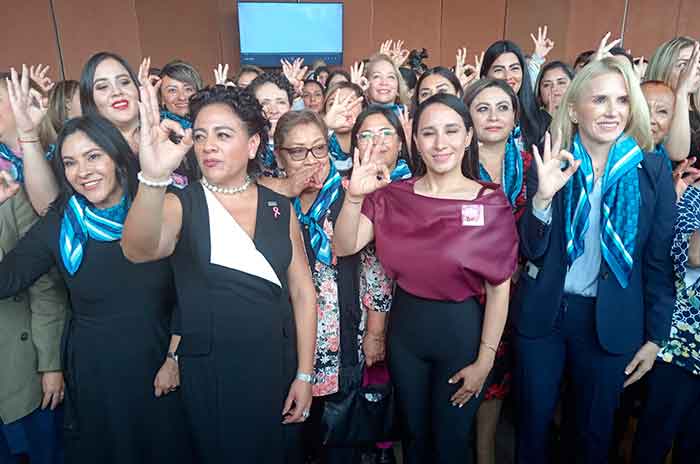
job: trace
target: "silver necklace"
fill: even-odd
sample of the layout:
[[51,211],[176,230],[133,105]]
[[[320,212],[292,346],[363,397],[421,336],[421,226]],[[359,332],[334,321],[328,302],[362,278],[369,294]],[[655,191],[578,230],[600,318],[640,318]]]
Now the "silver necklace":
[[213,185],[208,182],[205,177],[202,177],[201,180],[202,185],[209,190],[216,193],[220,193],[228,195],[233,195],[241,193],[245,191],[249,187],[252,182],[251,176],[247,175],[244,182],[241,186],[237,187],[224,187]]

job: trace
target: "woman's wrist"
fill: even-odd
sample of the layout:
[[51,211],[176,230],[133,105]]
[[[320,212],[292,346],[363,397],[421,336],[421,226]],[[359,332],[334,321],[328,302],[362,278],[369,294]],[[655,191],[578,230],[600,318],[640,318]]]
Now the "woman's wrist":
[[552,200],[552,198],[547,198],[543,197],[537,193],[536,193],[533,198],[533,206],[537,209],[542,211],[547,209],[551,204]]
[[352,195],[348,193],[345,197],[346,202],[347,202],[354,205],[361,205],[364,199],[364,196],[358,196]]
[[157,188],[165,188],[173,183],[172,177],[168,174],[167,176],[157,175],[151,175],[141,170],[137,175],[138,181],[148,187]]

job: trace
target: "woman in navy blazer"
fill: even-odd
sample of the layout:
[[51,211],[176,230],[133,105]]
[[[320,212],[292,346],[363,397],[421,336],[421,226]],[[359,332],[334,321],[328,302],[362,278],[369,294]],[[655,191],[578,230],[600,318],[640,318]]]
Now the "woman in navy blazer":
[[515,300],[516,355],[518,360],[516,374],[519,415],[517,463],[546,463],[549,426],[557,403],[563,374],[569,375],[574,418],[565,422],[573,426],[571,437],[572,462],[606,463],[615,411],[622,388],[640,379],[651,367],[664,338],[668,336],[674,297],[670,251],[676,213],[671,173],[661,156],[648,153],[652,148],[648,110],[631,65],[624,59],[609,57],[587,65],[573,80],[553,120],[554,144],[546,137],[542,157],[534,146],[536,162],[528,177],[529,205],[520,223],[521,249],[527,260]]

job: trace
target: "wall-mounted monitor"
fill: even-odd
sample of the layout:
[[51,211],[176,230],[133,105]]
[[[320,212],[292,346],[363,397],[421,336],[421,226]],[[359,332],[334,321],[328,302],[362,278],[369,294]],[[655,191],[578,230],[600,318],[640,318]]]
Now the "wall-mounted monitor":
[[343,3],[302,3],[256,2],[238,1],[238,22],[240,37],[240,50],[241,64],[249,64],[265,67],[276,67],[280,65],[280,59],[292,60],[297,57],[304,58],[305,63],[310,65],[314,60],[323,59],[329,64],[336,65],[342,64],[343,46]]

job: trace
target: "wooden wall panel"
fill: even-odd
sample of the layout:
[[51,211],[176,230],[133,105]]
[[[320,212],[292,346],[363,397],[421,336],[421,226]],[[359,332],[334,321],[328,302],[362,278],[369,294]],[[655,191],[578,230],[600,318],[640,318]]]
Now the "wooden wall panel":
[[568,20],[571,6],[569,1],[531,0],[508,0],[507,6],[504,37],[518,44],[525,54],[532,54],[534,50],[534,43],[530,35],[533,34],[537,36],[538,27],[548,25],[548,37],[556,44],[546,60],[565,59],[566,57]]
[[468,63],[473,64],[474,55],[478,54],[492,43],[503,38],[505,21],[506,0],[493,0],[486,3],[479,0],[443,0],[442,17],[441,50],[442,59],[440,64],[450,67],[454,65],[455,56],[457,48],[468,47]]
[[[161,67],[171,60],[180,59],[189,62],[199,70],[205,82],[213,82],[213,68],[222,59],[220,29],[224,27],[220,22],[217,12],[219,4],[218,0],[201,0],[194,2],[187,0],[169,0],[168,8],[164,8],[162,0],[136,0],[136,10],[143,56],[150,56],[153,67]],[[227,29],[235,29],[235,24],[230,24]]]
[[21,64],[47,64],[51,66],[50,75],[55,79],[60,79],[60,62],[53,21],[51,16],[49,0],[23,0],[12,5],[2,8],[2,27],[0,27],[0,42],[2,49],[0,56],[0,71],[9,71],[10,66],[21,70]]
[[680,5],[680,9],[676,35],[684,35],[700,39],[700,23],[697,18],[700,18],[700,2],[697,0],[681,0]]
[[[625,26],[624,47],[631,50],[633,56],[644,56],[649,58],[658,45],[676,36],[681,4],[681,0],[629,0],[628,12]],[[663,18],[662,22],[658,18]]]
[[[387,39],[401,39],[405,41],[405,47],[411,49],[424,47],[429,50],[430,56],[426,62],[430,67],[442,63],[441,50],[441,28],[442,16],[440,0],[416,0],[412,1],[400,0],[373,0],[372,31],[370,38],[371,51],[378,50],[381,42]],[[356,0],[348,0],[346,4]]]
[[620,37],[622,32],[622,26],[625,8],[625,0],[588,0],[584,1],[574,0],[569,0],[570,5],[566,46],[564,55],[571,64],[579,53],[588,50],[597,48],[598,44],[605,33],[610,32],[614,38]]
[[[124,57],[137,72],[142,56],[138,20],[134,0],[119,0],[101,1],[97,6],[94,0],[53,0],[63,55],[66,78],[78,79],[84,64],[92,54],[102,51],[112,51]],[[166,40],[170,37],[164,37],[159,40]]]

